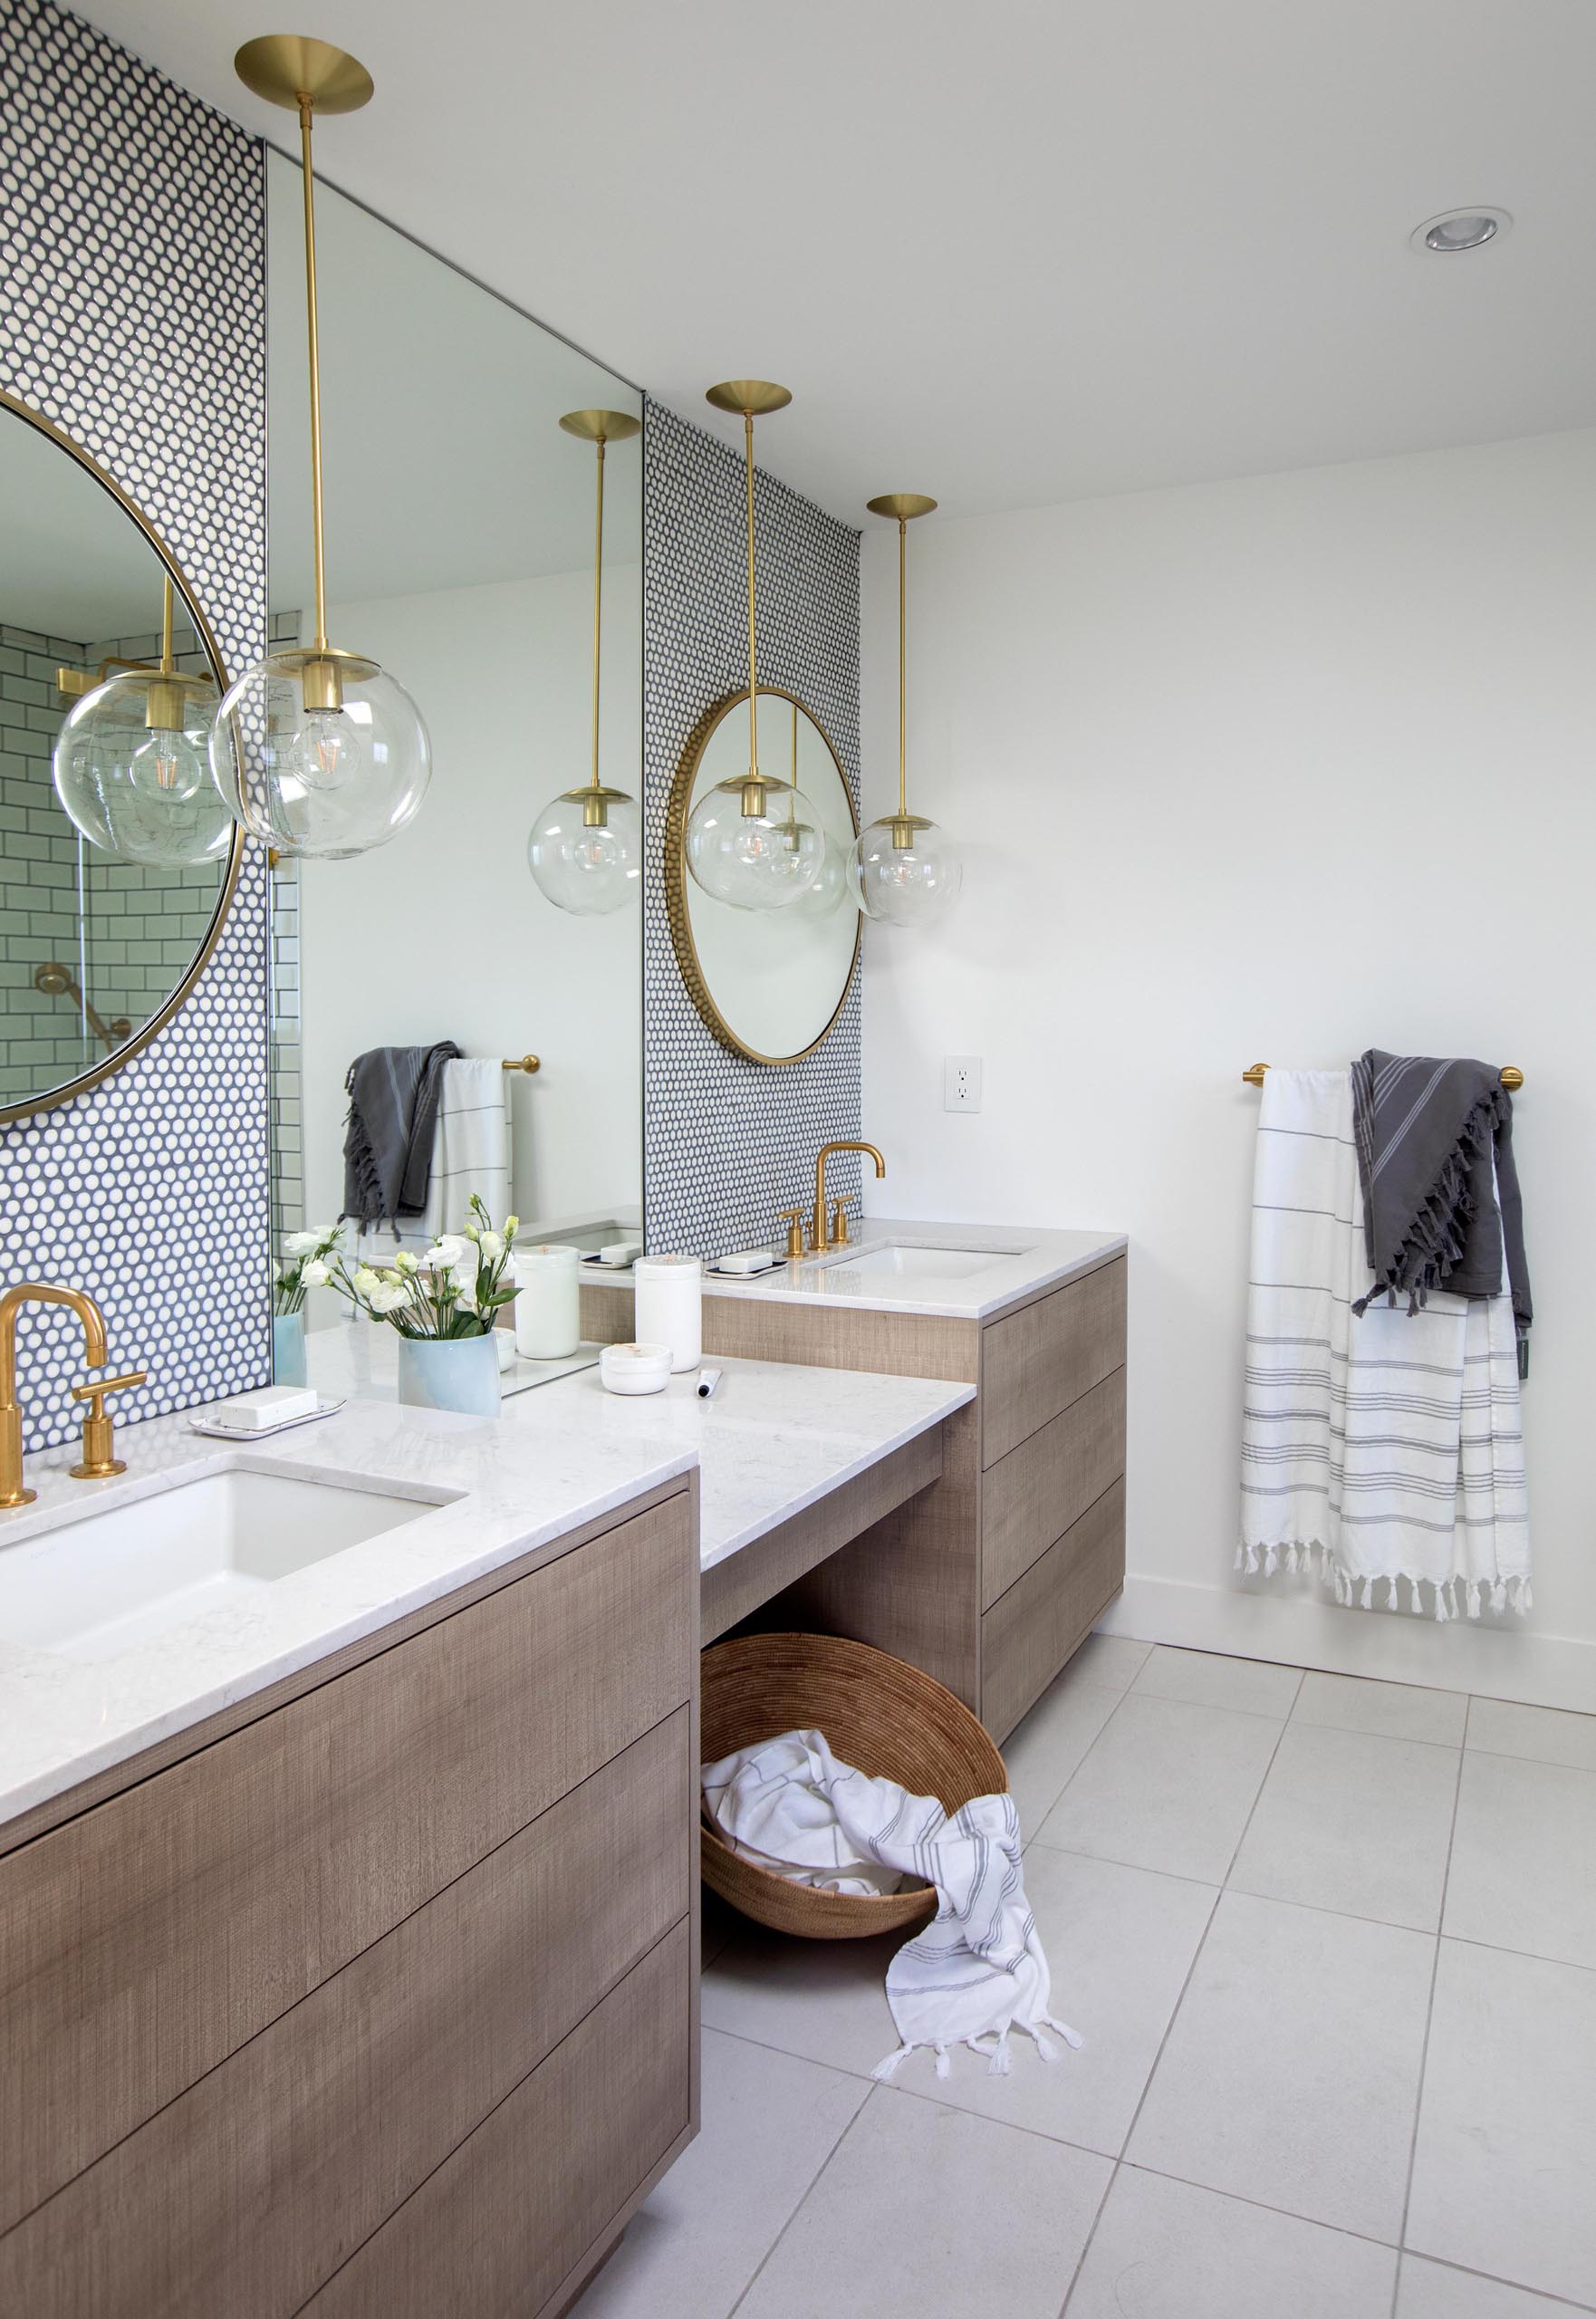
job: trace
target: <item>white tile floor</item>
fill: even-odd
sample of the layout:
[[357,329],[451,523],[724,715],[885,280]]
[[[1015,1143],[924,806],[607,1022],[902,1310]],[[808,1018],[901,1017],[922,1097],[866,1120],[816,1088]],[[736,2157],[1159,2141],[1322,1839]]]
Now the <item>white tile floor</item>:
[[1005,2080],[962,2052],[945,2083],[918,2054],[885,2087],[868,2073],[896,2043],[881,1981],[894,1942],[819,1944],[784,1940],[712,1906],[706,1919],[704,2132],[637,2217],[619,2253],[578,2306],[582,2319],[815,2319],[900,2310],[938,2319],[1556,2319],[1596,2305],[1596,1719],[1093,1637],[1005,1750],[1028,1836],[1027,1884],[1053,1968],[1056,2006],[1088,2042],[1048,2068],[1023,2045]]

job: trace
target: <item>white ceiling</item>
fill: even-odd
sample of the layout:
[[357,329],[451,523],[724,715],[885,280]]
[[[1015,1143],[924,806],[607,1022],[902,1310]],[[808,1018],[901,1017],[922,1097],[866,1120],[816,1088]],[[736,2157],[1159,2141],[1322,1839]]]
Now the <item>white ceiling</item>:
[[[330,177],[686,413],[705,419],[702,387],[726,373],[779,378],[797,400],[762,432],[764,462],[841,515],[860,520],[863,497],[889,487],[930,490],[953,515],[1553,429],[1596,419],[1596,313],[1590,243],[1596,206],[1596,5],[1575,0],[611,0],[593,9],[534,0],[322,0],[311,29],[357,52],[377,79],[376,102],[319,130],[318,165]],[[241,120],[281,141],[293,123],[247,95],[231,75],[235,44],[278,24],[263,0],[86,0],[96,23]],[[1410,228],[1440,210],[1476,201],[1506,205],[1515,232],[1478,254],[1424,259],[1408,247]]]

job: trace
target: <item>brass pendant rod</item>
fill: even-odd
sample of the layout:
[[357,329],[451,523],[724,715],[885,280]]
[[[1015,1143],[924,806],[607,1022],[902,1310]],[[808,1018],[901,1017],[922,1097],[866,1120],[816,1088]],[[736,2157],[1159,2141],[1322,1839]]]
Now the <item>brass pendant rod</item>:
[[605,468],[605,437],[601,432],[596,438],[597,481],[596,486],[595,568],[593,630],[591,786],[596,790],[601,785],[600,768],[601,668],[603,530]]
[[319,341],[312,139],[313,103],[312,95],[301,90],[296,98],[301,130],[303,184],[303,206],[310,397],[310,416],[315,618],[314,650],[323,652],[328,647],[324,562],[322,434],[319,368]]
[[907,816],[907,522],[901,515],[899,520],[899,820]]
[[175,671],[174,643],[174,592],[169,576],[163,581],[163,614],[160,666],[164,673],[170,674]]
[[756,634],[754,414],[751,409],[744,412],[745,430],[745,481],[750,742],[750,782],[757,782]]

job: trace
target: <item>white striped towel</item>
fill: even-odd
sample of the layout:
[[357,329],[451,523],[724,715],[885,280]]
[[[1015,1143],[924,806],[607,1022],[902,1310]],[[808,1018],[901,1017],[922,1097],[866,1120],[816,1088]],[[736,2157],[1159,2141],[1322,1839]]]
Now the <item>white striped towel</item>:
[[987,2060],[989,2074],[1008,2074],[1010,2028],[1028,2033],[1044,2060],[1056,2058],[1047,2028],[1079,2048],[1081,2037],[1050,2015],[1050,1973],[1024,1887],[1018,1810],[1008,1794],[976,1799],[950,1817],[936,1799],[914,1796],[889,1779],[870,1777],[834,1759],[821,1732],[790,1731],[700,1768],[706,1804],[733,1850],[793,1880],[841,1891],[890,1891],[906,1877],[935,1885],[939,1904],[934,1920],[899,1950],[887,1971],[886,1995],[902,2044],[872,2074],[889,2079],[905,2057],[921,2046],[932,2049],[938,2078],[951,2074],[947,2048],[962,2041]]
[[496,1226],[502,1222],[512,1205],[512,1143],[506,1075],[497,1059],[457,1058],[444,1064],[426,1205],[421,1216],[394,1218],[397,1230],[384,1225],[359,1232],[355,1253],[357,1261],[379,1266],[389,1264],[398,1248],[423,1249],[446,1232],[457,1232],[466,1219],[469,1196],[479,1195]]
[[1264,1079],[1255,1165],[1243,1428],[1240,1569],[1266,1575],[1308,1569],[1318,1552],[1322,1575],[1342,1604],[1376,1607],[1374,1588],[1385,1581],[1384,1607],[1397,1607],[1401,1579],[1418,1612],[1429,1586],[1436,1619],[1530,1605],[1529,1550],[1515,1333],[1510,1295],[1469,1299],[1437,1291],[1418,1313],[1380,1302],[1355,1318],[1351,1304],[1370,1291],[1350,1073],[1271,1069]]

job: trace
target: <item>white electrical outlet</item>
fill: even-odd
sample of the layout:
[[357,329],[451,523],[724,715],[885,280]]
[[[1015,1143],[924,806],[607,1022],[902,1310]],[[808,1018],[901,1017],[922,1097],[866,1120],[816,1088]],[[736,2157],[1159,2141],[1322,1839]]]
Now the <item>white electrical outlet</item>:
[[952,1112],[978,1112],[982,1106],[983,1063],[980,1057],[951,1056],[944,1059],[944,1109]]

